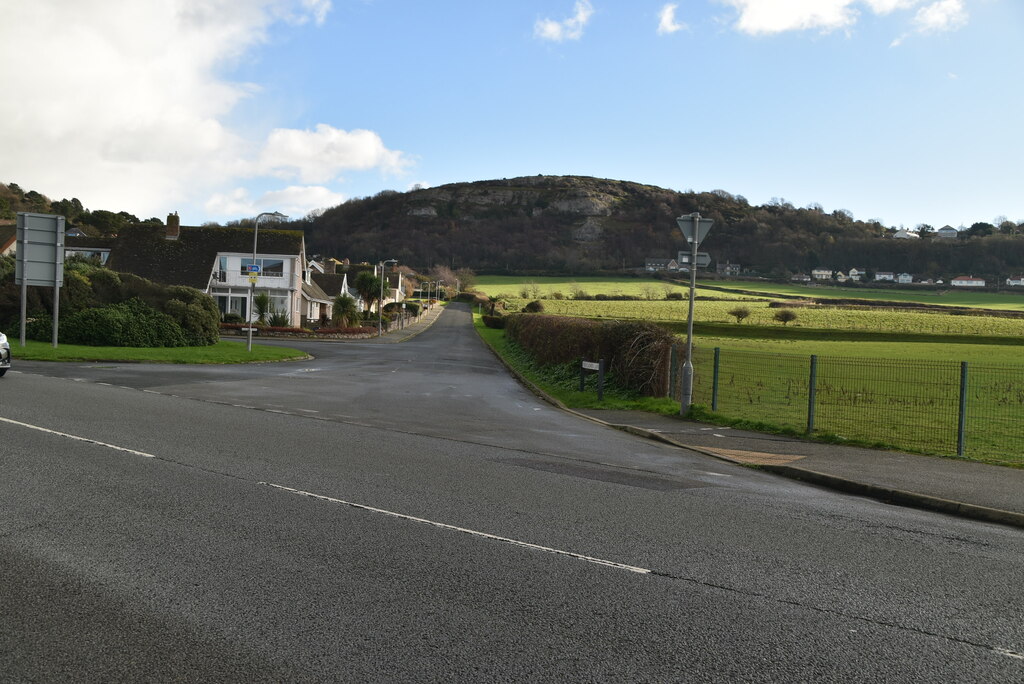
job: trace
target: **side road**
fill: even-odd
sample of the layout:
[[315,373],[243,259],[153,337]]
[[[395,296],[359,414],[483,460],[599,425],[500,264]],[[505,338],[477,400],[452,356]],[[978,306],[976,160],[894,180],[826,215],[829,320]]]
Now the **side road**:
[[[638,411],[570,409],[509,368],[510,372],[540,397],[563,410],[609,426],[723,460],[841,491],[892,503],[1024,528],[1024,470],[952,459],[820,443],[767,434],[742,431]],[[383,343],[404,341],[427,329],[444,310],[439,306],[425,313],[415,325],[379,339]]]

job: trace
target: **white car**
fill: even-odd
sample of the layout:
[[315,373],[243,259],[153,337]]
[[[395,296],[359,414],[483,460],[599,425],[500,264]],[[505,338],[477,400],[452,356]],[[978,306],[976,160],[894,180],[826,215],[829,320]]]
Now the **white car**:
[[10,345],[6,335],[0,332],[0,378],[4,375],[11,366],[11,356]]

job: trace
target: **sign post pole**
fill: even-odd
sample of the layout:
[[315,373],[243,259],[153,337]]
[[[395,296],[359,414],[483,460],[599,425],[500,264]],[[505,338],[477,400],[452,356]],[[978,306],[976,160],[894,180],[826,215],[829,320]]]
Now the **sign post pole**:
[[682,381],[680,414],[685,415],[688,411],[692,401],[693,376],[694,372],[692,361],[695,289],[696,285],[697,251],[699,245],[710,230],[713,220],[700,217],[699,211],[686,216],[677,217],[677,223],[690,244],[691,252],[689,268],[690,274],[690,285],[688,309],[686,349],[685,359],[682,368]]

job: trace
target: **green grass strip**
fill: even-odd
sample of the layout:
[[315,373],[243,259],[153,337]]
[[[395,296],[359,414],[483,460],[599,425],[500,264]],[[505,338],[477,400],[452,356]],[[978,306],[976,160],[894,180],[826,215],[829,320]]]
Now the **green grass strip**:
[[18,340],[11,340],[11,350],[15,369],[19,360],[46,361],[86,361],[188,364],[231,364],[293,360],[306,358],[307,354],[299,350],[284,347],[254,344],[251,352],[247,351],[246,342],[220,341],[214,345],[199,347],[134,348],[128,347],[97,347],[81,345],[61,344],[55,349],[50,343],[28,340],[23,348]]

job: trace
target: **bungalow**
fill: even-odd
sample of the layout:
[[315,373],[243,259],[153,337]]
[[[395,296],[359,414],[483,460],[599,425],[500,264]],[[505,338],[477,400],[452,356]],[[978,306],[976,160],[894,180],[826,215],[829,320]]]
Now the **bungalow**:
[[253,283],[257,292],[266,292],[270,297],[272,309],[285,315],[292,326],[330,318],[332,301],[310,278],[303,233],[299,231],[264,228],[257,233],[257,258],[253,259],[253,232],[250,228],[181,226],[177,214],[170,214],[165,227],[142,225],[123,230],[116,238],[66,237],[66,251],[74,253],[107,255],[107,267],[117,271],[131,273],[164,285],[183,285],[201,290],[214,298],[222,315],[235,314],[249,320],[256,318],[248,305]]
[[935,231],[934,237],[940,239],[957,239],[959,236],[959,232],[951,226],[947,225]]
[[716,272],[721,275],[728,276],[738,276],[741,272],[741,268],[739,264],[734,264],[727,261],[726,263],[716,263]]
[[892,272],[876,272],[874,279],[876,281],[882,281],[895,282],[895,274]]
[[900,229],[895,232],[892,237],[894,239],[919,239],[920,237],[919,233],[911,231],[904,229]]
[[951,286],[956,287],[985,287],[986,281],[983,279],[972,276],[957,276],[950,281]]
[[816,280],[828,280],[832,279],[833,275],[833,271],[831,269],[819,268],[814,268],[811,273],[811,277]]
[[796,274],[790,277],[791,282],[803,283],[807,283],[811,282],[812,278],[806,274],[800,273]]
[[858,282],[862,279],[866,272],[864,269],[851,268],[848,274],[849,280],[856,282]]
[[645,270],[650,272],[661,271],[678,271],[678,263],[675,259],[667,258],[647,258],[645,261]]
[[9,225],[0,225],[0,256],[16,253],[17,231],[16,224],[12,223]]
[[896,278],[896,282],[900,284],[910,284],[914,281],[912,275],[904,272],[899,274]]
[[1024,274],[1015,278],[1013,277],[1008,277],[1006,280],[1006,285],[1011,286],[1024,286]]

